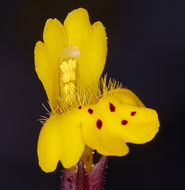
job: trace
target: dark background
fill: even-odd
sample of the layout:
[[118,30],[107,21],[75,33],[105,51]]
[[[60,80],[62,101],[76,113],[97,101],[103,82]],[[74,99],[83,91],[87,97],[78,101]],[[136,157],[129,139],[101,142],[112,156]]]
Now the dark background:
[[135,92],[147,106],[156,109],[158,112],[161,124],[160,130],[154,140],[144,145],[130,145],[130,152],[127,156],[119,158],[115,157],[110,158],[106,176],[105,190],[158,190],[185,189],[185,174],[184,138],[185,126],[184,122],[185,116],[185,7],[185,0],[100,0],[67,0],[28,0],[4,1],[0,0],[0,104],[1,108],[0,115],[0,190],[59,190],[59,171],[49,174],[42,172],[37,163],[36,145],[41,125],[37,120],[46,113],[41,104],[48,102],[43,88],[34,70],[34,57],[33,53],[35,42],[42,39],[42,32],[46,19],[55,17],[63,22],[67,14],[75,8],[84,7],[89,11],[91,22],[101,20],[106,27],[108,38],[108,56],[105,70],[109,77],[113,77]]

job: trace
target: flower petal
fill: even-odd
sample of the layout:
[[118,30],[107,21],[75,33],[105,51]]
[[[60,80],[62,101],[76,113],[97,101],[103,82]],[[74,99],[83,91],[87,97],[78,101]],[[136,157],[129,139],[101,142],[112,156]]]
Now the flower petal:
[[129,150],[129,149],[126,143],[120,138],[112,138],[112,136],[106,136],[106,138],[102,138],[97,147],[97,150],[100,154],[108,156],[123,156],[127,154],[128,154]]
[[59,96],[59,83],[58,81],[59,59],[61,55],[63,50],[67,43],[67,38],[63,27],[61,23],[56,19],[48,19],[45,25],[44,31],[43,35],[44,43],[38,41],[35,47],[35,67],[39,78],[42,82],[47,94],[52,110],[55,110],[57,106],[56,104],[56,100]]
[[59,160],[60,148],[59,144],[61,140],[60,141],[60,136],[58,132],[58,124],[59,116],[56,114],[54,114],[48,119],[42,128],[39,136],[37,149],[39,164],[42,170],[46,172],[51,172],[55,170],[57,166]]
[[103,120],[103,125],[101,130],[97,129],[96,122],[96,121],[91,124],[92,125],[86,125],[88,126],[84,127],[83,132],[84,139],[86,144],[93,149],[96,149],[98,153],[108,156],[122,156],[126,155],[129,151],[129,148],[120,136],[114,135],[110,133],[108,133],[102,128],[106,126],[106,122],[104,121]]
[[158,118],[157,112],[155,110],[148,108],[147,109],[144,105],[136,95],[131,91],[127,89],[121,88],[123,89],[117,89],[110,91],[105,95],[105,99],[108,101],[116,102],[114,103],[118,109],[117,110],[118,117],[121,119],[122,117],[121,123],[123,120],[122,127],[124,124],[124,128],[119,131],[118,129],[118,131],[122,136],[126,142],[129,142],[138,144],[142,144],[147,142],[153,139],[157,132],[158,132],[160,124]]
[[91,31],[91,25],[89,19],[88,13],[85,9],[81,8],[73,10],[71,13],[69,13],[64,22],[64,26],[68,39],[68,45],[74,45],[79,47],[80,51],[88,47],[89,39]]
[[125,126],[121,133],[120,133],[127,143],[128,142],[129,142],[137,144],[142,144],[152,140],[155,136],[159,129],[159,122],[157,113],[155,110],[147,108],[136,107],[127,105],[128,106],[123,106],[122,109],[126,112],[131,114],[133,111],[137,114],[133,117],[129,119],[127,126]]
[[[99,110],[99,107],[95,106],[90,106],[93,111],[93,114],[87,114],[82,117],[82,125],[83,137],[86,144],[93,149],[96,149],[98,153],[108,156],[122,156],[126,155],[129,151],[128,147],[121,136],[114,133],[111,133],[111,131],[106,131],[109,126],[115,127],[115,124],[110,123],[111,119],[104,111],[106,110]],[[80,110],[85,113],[88,113],[88,108],[83,108],[85,109]],[[102,122],[102,126],[98,126],[98,122]]]
[[81,133],[80,124],[78,121],[73,118],[73,113],[69,112],[62,115],[56,114],[54,114],[50,117],[42,128],[40,134],[38,142],[38,152],[39,164],[43,171],[47,172],[51,172],[55,170],[58,162],[60,160],[65,168],[69,168],[75,165],[79,160],[84,150],[84,145],[85,147]]
[[86,49],[82,50],[77,69],[77,84],[79,89],[87,89],[85,90],[92,89],[93,91],[97,90],[97,89],[99,82],[100,77],[104,69],[107,53],[107,39],[105,29],[102,23],[101,22],[97,22],[92,25],[92,31],[91,36],[89,40],[89,44]]
[[58,76],[54,69],[50,69],[53,68],[50,66],[52,61],[49,55],[45,44],[40,41],[36,43],[35,50],[35,69],[39,78],[41,81],[44,87],[49,100],[50,105],[53,111],[56,110],[57,106],[56,104],[56,100],[59,95],[59,87],[60,86],[56,85],[58,78]]
[[[158,117],[156,111],[145,107],[135,94],[130,91],[126,89],[114,89],[116,90],[111,90],[104,94],[98,102],[94,105],[89,107],[93,110],[93,114],[89,114],[83,119],[82,123],[82,127],[84,139],[85,143],[90,147],[105,155],[115,155],[119,156],[124,155],[128,152],[128,148],[125,143],[126,142],[136,143],[138,144],[147,142],[153,139],[158,131],[159,126],[159,122]],[[84,114],[89,111],[87,106],[84,110]]]
[[145,106],[141,101],[131,90],[124,88],[120,88],[112,90],[111,90],[107,92],[104,96],[111,96],[116,99],[120,101],[121,104],[125,104],[130,105],[141,107],[145,107]]
[[48,19],[46,22],[43,34],[43,39],[46,45],[51,58],[53,62],[51,63],[50,67],[54,65],[56,66],[57,64],[57,67],[59,63],[58,62],[60,57],[62,53],[62,51],[67,44],[67,37],[63,26],[56,18],[54,19]]
[[64,127],[60,127],[61,141],[61,152],[60,159],[62,163],[65,168],[70,168],[78,163],[79,160],[84,150],[85,146],[85,144],[83,140],[80,124],[78,117],[75,117],[72,112],[65,113],[60,125]]
[[103,71],[105,63],[107,52],[107,41],[105,29],[101,22],[96,22],[91,26],[89,19],[88,12],[84,9],[80,8],[71,12],[67,17],[64,23],[64,25],[68,38],[68,45],[74,45],[78,47],[80,51],[80,56],[78,60],[77,67],[77,86],[79,90],[86,90],[86,91],[90,88],[97,88],[99,81],[99,79]]

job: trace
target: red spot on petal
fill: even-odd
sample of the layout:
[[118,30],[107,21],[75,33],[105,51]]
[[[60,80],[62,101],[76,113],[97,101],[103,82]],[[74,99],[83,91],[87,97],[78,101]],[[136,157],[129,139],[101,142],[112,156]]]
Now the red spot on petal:
[[123,125],[125,125],[129,122],[126,120],[122,120],[121,123]]
[[133,116],[137,113],[134,111],[132,113],[131,111],[131,116]]
[[82,107],[83,106],[79,106],[78,109],[81,109]]
[[90,114],[93,114],[93,109],[89,108],[88,111]]
[[102,128],[103,123],[99,118],[96,123],[97,128],[100,129]]
[[111,112],[115,112],[116,107],[111,103],[109,103],[109,107]]

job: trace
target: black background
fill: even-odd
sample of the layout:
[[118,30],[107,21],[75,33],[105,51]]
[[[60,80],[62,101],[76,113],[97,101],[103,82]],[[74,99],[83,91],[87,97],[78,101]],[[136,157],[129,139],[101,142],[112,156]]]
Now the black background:
[[135,92],[147,106],[156,109],[158,112],[161,124],[160,130],[154,140],[144,145],[130,145],[130,152],[127,156],[119,158],[115,157],[110,158],[105,181],[105,190],[158,190],[185,189],[184,138],[185,100],[185,1],[181,0],[92,0],[65,0],[28,0],[4,1],[0,0],[0,7],[0,114],[0,189],[15,190],[59,190],[59,170],[48,175],[41,171],[37,163],[36,145],[41,125],[37,120],[46,113],[41,104],[48,101],[41,83],[38,79],[34,69],[33,53],[35,42],[42,39],[42,33],[45,21],[49,18],[57,18],[63,22],[67,14],[75,8],[84,7],[89,11],[91,22],[101,20],[106,27],[108,38],[108,55],[105,70],[108,76],[120,81],[127,87]]

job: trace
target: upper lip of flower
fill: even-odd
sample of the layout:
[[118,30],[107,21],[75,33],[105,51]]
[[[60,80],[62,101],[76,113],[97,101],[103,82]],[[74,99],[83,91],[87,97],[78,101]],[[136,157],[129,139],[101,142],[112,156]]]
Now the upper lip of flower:
[[[107,51],[107,39],[105,29],[102,23],[98,21],[91,25],[90,23],[88,14],[86,10],[82,8],[80,8],[70,12],[65,20],[63,25],[56,19],[48,19],[44,28],[43,37],[44,43],[40,41],[36,43],[35,52],[35,65],[36,71],[45,88],[52,110],[55,111],[57,110],[57,100],[61,95],[61,87],[59,79],[60,77],[59,66],[60,68],[61,61],[65,60],[66,62],[71,59],[76,61],[76,65],[75,74],[76,77],[74,82],[75,86],[79,91],[83,89],[83,90],[88,91],[90,88],[94,90],[98,87],[99,79],[103,71],[106,59]],[[62,95],[63,101],[65,101],[65,99]]]

